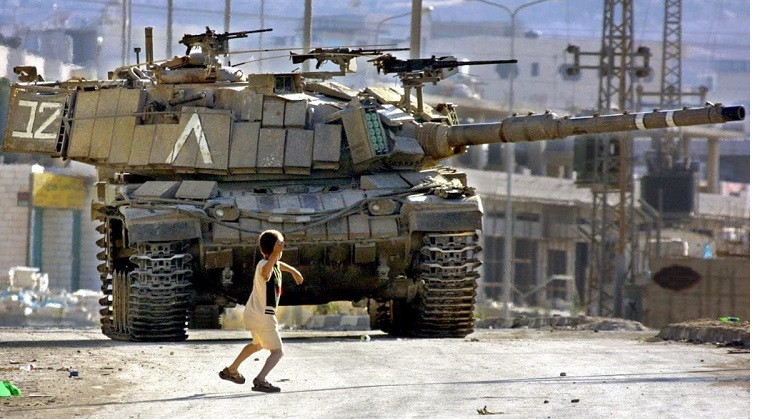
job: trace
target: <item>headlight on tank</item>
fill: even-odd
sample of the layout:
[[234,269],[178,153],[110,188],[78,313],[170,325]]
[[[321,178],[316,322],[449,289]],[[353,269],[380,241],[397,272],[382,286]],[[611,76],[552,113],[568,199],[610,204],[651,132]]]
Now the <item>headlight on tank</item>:
[[398,210],[400,206],[399,202],[389,199],[377,199],[369,201],[367,205],[368,209],[370,215],[377,216],[383,216],[395,214]]
[[239,218],[240,214],[239,209],[233,206],[227,206],[219,205],[212,208],[211,212],[213,217],[219,220],[224,221],[235,221]]

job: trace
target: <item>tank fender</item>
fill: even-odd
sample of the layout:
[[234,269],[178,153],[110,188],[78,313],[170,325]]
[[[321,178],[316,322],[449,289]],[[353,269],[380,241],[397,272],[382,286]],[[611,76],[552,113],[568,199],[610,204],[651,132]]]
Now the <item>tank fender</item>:
[[[121,207],[120,211],[124,217],[130,243],[135,243],[151,241],[174,241],[194,239],[202,237],[201,222],[184,211],[177,211],[169,209],[152,209]],[[187,211],[200,211],[193,207],[188,207]]]
[[431,195],[413,197],[408,204],[404,205],[403,211],[407,211],[410,231],[442,232],[478,230],[482,228],[482,204],[478,196],[469,197],[462,200],[447,200]]

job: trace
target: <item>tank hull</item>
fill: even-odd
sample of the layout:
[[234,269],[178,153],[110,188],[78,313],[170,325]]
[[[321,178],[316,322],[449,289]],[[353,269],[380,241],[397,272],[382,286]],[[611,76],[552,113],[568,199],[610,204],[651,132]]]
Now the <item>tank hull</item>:
[[[285,233],[285,248],[282,260],[296,267],[307,280],[299,287],[285,274],[280,305],[322,304],[333,301],[357,301],[368,299],[385,307],[403,305],[404,316],[394,321],[377,319],[378,326],[392,333],[414,336],[463,336],[472,330],[479,246],[476,233],[481,227],[481,205],[478,197],[465,187],[465,175],[451,169],[430,171],[416,178],[418,184],[398,184],[402,176],[375,178],[364,176],[338,182],[326,189],[321,181],[288,185],[247,182],[171,181],[99,183],[92,213],[107,226],[104,265],[101,269],[104,283],[104,332],[115,339],[153,340],[130,334],[135,325],[128,318],[137,305],[151,305],[150,317],[165,311],[164,303],[186,314],[190,325],[210,326],[223,308],[245,303],[250,295],[255,267],[262,257],[256,241],[261,230],[276,229]],[[434,292],[457,301],[450,307],[434,307],[440,326],[426,324],[419,318],[425,311],[424,298]],[[183,324],[175,323],[168,340],[180,340],[186,337]],[[140,292],[156,298],[147,303],[135,291],[141,280]],[[167,335],[158,330],[154,340],[164,340]],[[163,253],[147,250],[162,246],[169,249]],[[168,289],[181,291],[170,301]],[[428,290],[437,279],[441,290]],[[457,289],[460,275],[466,280],[461,289]],[[186,287],[175,288],[177,280],[186,282]],[[448,317],[459,318],[451,327]],[[146,264],[156,268],[145,274]],[[116,332],[109,329],[117,323]]]

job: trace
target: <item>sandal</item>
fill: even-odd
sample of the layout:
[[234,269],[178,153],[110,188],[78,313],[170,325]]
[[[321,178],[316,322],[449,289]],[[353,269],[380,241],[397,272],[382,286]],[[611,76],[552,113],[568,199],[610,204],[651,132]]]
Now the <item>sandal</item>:
[[264,380],[260,380],[256,377],[253,382],[255,384],[252,388],[253,391],[257,391],[269,393],[274,393],[282,391],[279,387],[274,386],[270,383]]
[[223,370],[219,372],[219,377],[224,380],[228,380],[237,384],[244,384],[246,380],[239,372],[232,373],[228,368],[224,368]]

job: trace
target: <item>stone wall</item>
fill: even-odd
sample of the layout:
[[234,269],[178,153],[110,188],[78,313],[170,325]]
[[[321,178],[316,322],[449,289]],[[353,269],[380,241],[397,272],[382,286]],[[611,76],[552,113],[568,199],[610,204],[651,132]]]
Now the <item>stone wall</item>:
[[[99,290],[100,286],[99,274],[96,269],[98,262],[95,255],[100,251],[95,242],[102,237],[95,229],[97,223],[90,221],[90,207],[92,189],[87,181],[88,196],[81,204],[81,236],[79,246],[74,250],[73,238],[75,214],[74,210],[46,208],[40,209],[42,216],[42,243],[41,272],[49,274],[49,287],[55,289],[67,289],[72,291],[72,275],[75,271],[72,263],[76,254],[80,262],[78,282],[79,288]],[[30,178],[32,166],[27,164],[0,165],[0,239],[0,278],[7,276],[8,270],[14,266],[29,266],[32,262],[29,258],[30,223],[32,215],[31,206],[19,201],[18,193],[30,193]],[[55,169],[56,174],[81,176],[91,179],[94,175],[94,167]]]
[[14,266],[22,266],[27,264],[27,253],[29,226],[29,206],[19,205],[18,198],[18,193],[29,193],[31,165],[20,164],[18,165],[0,165],[0,276],[7,276],[9,269]]
[[[660,328],[668,324],[701,319],[714,319],[727,316],[738,317],[744,321],[749,321],[750,315],[750,285],[749,258],[704,259],[694,258],[661,258],[651,260],[651,270],[654,276],[663,269],[675,266],[680,267],[678,277],[669,277],[669,288],[665,288],[655,281],[643,287],[642,296],[642,323],[649,327]],[[687,268],[696,273],[699,279],[693,281],[686,276]],[[684,289],[676,290],[670,287],[678,282],[683,284],[690,283]]]

